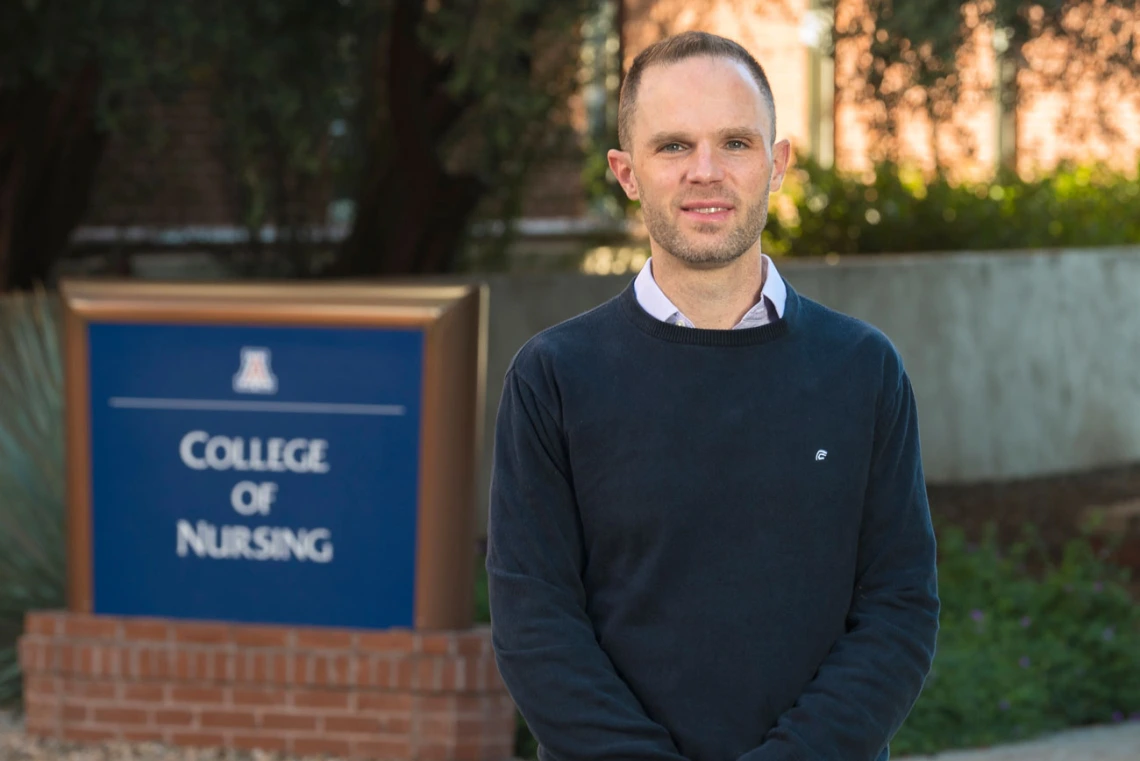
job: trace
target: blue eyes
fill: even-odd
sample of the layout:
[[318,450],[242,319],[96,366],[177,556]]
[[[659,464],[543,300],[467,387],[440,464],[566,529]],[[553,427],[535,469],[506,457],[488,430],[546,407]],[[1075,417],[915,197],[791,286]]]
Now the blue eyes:
[[[749,147],[747,143],[741,140],[731,140],[726,143],[726,147],[732,150],[744,150]],[[662,146],[660,150],[664,152],[676,152],[685,148],[684,145],[677,143],[670,143]]]

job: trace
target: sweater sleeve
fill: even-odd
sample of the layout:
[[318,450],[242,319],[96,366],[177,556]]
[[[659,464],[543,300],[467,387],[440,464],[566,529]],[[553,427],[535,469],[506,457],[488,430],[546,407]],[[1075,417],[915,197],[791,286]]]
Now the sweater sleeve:
[[494,653],[504,684],[542,749],[543,758],[564,761],[611,759],[655,761],[682,761],[668,731],[649,717],[597,641],[587,612],[582,573],[585,557],[571,471],[556,403],[539,399],[513,368],[507,375],[497,420],[489,508],[487,566]]
[[900,366],[892,384],[888,383],[878,417],[858,549],[857,578],[844,633],[837,641],[795,704],[780,717],[760,746],[744,754],[739,761],[873,761],[880,758],[916,702],[933,661],[940,608],[937,590],[936,549],[921,461],[916,405],[910,382]]

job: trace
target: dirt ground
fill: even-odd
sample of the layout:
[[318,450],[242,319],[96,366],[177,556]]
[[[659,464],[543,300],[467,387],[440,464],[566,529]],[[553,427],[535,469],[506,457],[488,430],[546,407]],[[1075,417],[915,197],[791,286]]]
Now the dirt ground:
[[1107,508],[1105,521],[1097,536],[1119,535],[1123,541],[1111,559],[1132,570],[1133,588],[1140,593],[1140,462],[1126,466],[1030,479],[962,485],[927,485],[931,508],[936,522],[961,526],[971,538],[980,537],[984,526],[990,522],[996,523],[1000,540],[1004,543],[1017,539],[1025,523],[1032,523],[1050,548],[1058,551],[1069,539],[1079,536],[1081,523],[1096,508]]

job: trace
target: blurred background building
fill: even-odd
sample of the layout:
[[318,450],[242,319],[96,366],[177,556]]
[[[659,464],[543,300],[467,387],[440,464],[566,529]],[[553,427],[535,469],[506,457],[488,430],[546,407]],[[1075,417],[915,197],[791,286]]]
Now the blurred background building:
[[[1034,5],[1026,12],[1017,50],[1011,49],[1012,30],[981,23],[978,9],[964,4],[965,34],[954,51],[958,70],[947,76],[928,76],[928,86],[918,86],[904,65],[920,58],[905,40],[891,40],[891,28],[878,23],[867,3],[846,0],[833,9],[814,0],[777,0],[761,3],[738,0],[605,0],[582,19],[578,41],[579,83],[567,101],[568,130],[527,178],[516,223],[522,236],[541,251],[539,243],[609,229],[618,213],[588,185],[604,182],[600,156],[612,142],[621,74],[643,47],[671,33],[699,28],[732,37],[747,47],[768,70],[776,98],[780,135],[792,141],[796,156],[845,171],[865,170],[878,156],[946,172],[950,177],[984,179],[1004,165],[1027,177],[1050,171],[1062,162],[1098,162],[1134,173],[1140,142],[1140,120],[1133,82],[1121,71],[1111,72],[1113,59],[1132,55],[1131,22],[1123,8],[1091,2],[1070,4],[1068,26],[1081,32],[1064,39],[1032,29],[1034,19],[1043,28],[1045,9]],[[243,239],[240,194],[225,153],[224,127],[215,112],[208,85],[192,87],[171,103],[151,105],[151,113],[165,134],[159,148],[126,134],[114,136],[96,173],[90,206],[73,238],[78,245],[123,240],[159,247],[186,243],[225,244]],[[352,213],[353,195],[330,181],[307,184],[294,198],[300,220],[322,238],[340,240]],[[898,61],[882,70],[870,52],[873,45],[881,51],[898,44]],[[346,128],[335,119],[327,127],[334,137]],[[929,51],[935,60],[947,51]]]

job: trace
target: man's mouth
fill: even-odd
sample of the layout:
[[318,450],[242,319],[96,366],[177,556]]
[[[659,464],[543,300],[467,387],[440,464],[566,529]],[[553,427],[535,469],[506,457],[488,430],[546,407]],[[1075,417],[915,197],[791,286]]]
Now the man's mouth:
[[694,201],[683,203],[680,208],[686,215],[690,215],[694,218],[700,218],[708,220],[718,220],[727,218],[733,209],[732,205],[726,202],[718,200],[711,200],[709,201]]

